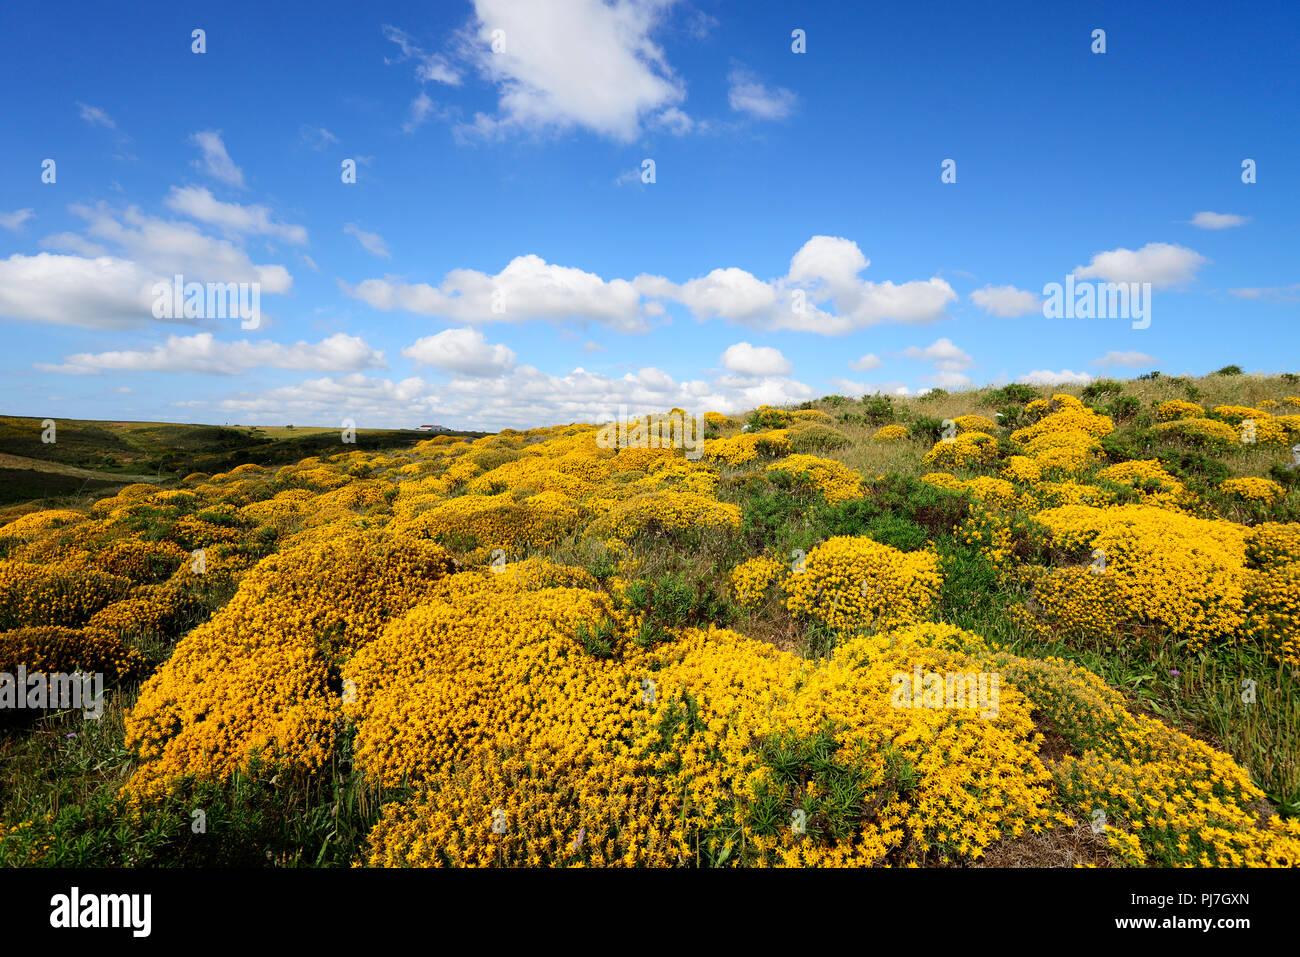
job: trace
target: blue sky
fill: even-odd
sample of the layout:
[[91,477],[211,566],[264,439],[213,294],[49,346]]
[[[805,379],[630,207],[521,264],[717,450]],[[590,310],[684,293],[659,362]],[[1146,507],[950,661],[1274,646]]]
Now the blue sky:
[[[1279,1],[1238,12],[1205,2],[1147,11],[1128,4],[891,4],[558,0],[300,5],[151,3],[59,5],[10,0],[0,12],[0,143],[0,325],[5,343],[0,412],[36,416],[234,423],[517,428],[671,408],[730,411],[827,395],[953,389],[1006,381],[1059,382],[1146,372],[1203,374],[1229,362],[1266,373],[1295,369],[1300,301],[1298,8]],[[1044,317],[1044,285],[1077,281],[1151,283],[1149,320]],[[235,316],[155,317],[158,284],[180,273],[188,283],[257,283],[261,313],[254,329]],[[942,182],[943,161],[955,161],[956,182]],[[1255,161],[1255,183],[1243,183],[1243,160]]]

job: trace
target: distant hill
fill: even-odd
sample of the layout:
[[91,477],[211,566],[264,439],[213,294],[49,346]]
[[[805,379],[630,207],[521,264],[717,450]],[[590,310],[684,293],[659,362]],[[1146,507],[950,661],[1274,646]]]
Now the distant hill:
[[[166,482],[193,472],[220,472],[248,462],[271,467],[296,462],[308,456],[342,451],[408,447],[429,438],[429,431],[356,429],[356,445],[343,446],[339,428],[227,426],[144,422],[56,419],[55,443],[42,442],[42,418],[0,416],[0,507],[36,501],[48,505],[86,495],[99,498],[124,485],[139,482]],[[475,439],[491,433],[450,431],[437,434]]]

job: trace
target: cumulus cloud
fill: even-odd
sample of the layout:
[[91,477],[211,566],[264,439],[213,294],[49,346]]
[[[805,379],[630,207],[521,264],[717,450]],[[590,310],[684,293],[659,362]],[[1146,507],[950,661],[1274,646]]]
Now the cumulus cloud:
[[638,277],[637,286],[647,295],[678,300],[687,306],[698,320],[719,318],[763,329],[784,329],[838,336],[882,322],[927,322],[943,317],[947,304],[958,298],[946,281],[938,278],[901,283],[864,281],[856,275],[870,265],[855,242],[840,237],[814,236],[793,255],[787,276],[766,282],[737,267],[715,269],[706,276],[678,286],[660,277]]
[[868,371],[882,366],[882,360],[874,354],[869,353],[855,360],[851,360],[848,364],[850,368],[856,371]]
[[779,350],[769,347],[756,347],[747,342],[739,342],[728,347],[721,356],[722,366],[731,371],[753,376],[776,376],[788,374],[792,369],[792,365]]
[[1249,218],[1236,214],[1226,214],[1206,211],[1196,213],[1190,223],[1195,226],[1204,229],[1216,230],[1241,226],[1248,222]]
[[1034,292],[1021,290],[1011,285],[997,286],[987,285],[970,293],[970,300],[988,314],[999,317],[1010,318],[1042,311],[1042,298]]
[[231,241],[208,236],[191,224],[147,216],[133,206],[119,213],[103,204],[92,207],[77,204],[70,207],[73,212],[87,221],[86,233],[91,237],[118,247],[135,262],[167,279],[175,273],[182,273],[187,281],[260,282],[263,294],[288,292],[292,284],[292,277],[282,265],[258,265],[251,262],[245,250]]
[[1137,250],[1120,248],[1095,254],[1088,266],[1075,268],[1073,275],[1081,279],[1094,278],[1109,282],[1150,282],[1155,289],[1183,285],[1193,280],[1198,269],[1211,260],[1188,248],[1173,243],[1149,243]]
[[973,380],[961,371],[970,367],[974,363],[971,356],[947,338],[939,338],[926,347],[910,346],[901,353],[902,357],[931,363],[932,372],[920,378],[931,386],[946,389],[960,389],[973,385]]
[[260,367],[325,372],[351,371],[386,366],[382,352],[374,350],[360,338],[338,333],[314,344],[301,341],[291,344],[244,340],[233,342],[217,341],[211,333],[200,333],[189,337],[169,336],[164,344],[148,349],[75,354],[66,357],[62,365],[36,364],[43,371],[70,374],[96,373],[106,371],[129,372],[176,372],[229,375]]
[[383,238],[378,234],[361,230],[355,223],[347,223],[343,229],[344,233],[355,237],[364,249],[380,258],[392,258]]
[[303,226],[274,221],[268,207],[257,205],[243,205],[218,201],[207,188],[200,187],[173,187],[164,201],[168,207],[193,219],[219,227],[227,232],[270,236],[297,245],[305,245],[308,241],[307,230]]
[[459,322],[524,321],[532,319],[560,320],[574,318],[595,321],[625,331],[637,331],[644,327],[639,294],[629,281],[616,279],[607,282],[597,275],[574,268],[550,264],[537,255],[518,256],[496,275],[465,269],[451,270],[437,287],[427,284],[409,284],[393,277],[365,280],[353,288],[343,285],[345,292],[384,312],[396,309]]
[[[516,130],[539,132],[579,127],[622,142],[632,142],[640,133],[644,119],[682,102],[686,91],[651,35],[674,0],[552,0],[546,3],[518,3],[513,0],[474,0],[475,18],[466,30],[462,54],[498,88],[498,109],[495,115],[480,113],[462,131],[468,135],[500,135]],[[493,33],[504,38],[504,49],[492,51]]]
[[263,295],[288,293],[292,286],[292,276],[282,264],[254,264],[242,247],[229,240],[209,236],[194,225],[147,216],[134,207],[119,212],[102,203],[93,207],[75,204],[69,209],[86,222],[85,233],[62,233],[44,238],[41,245],[54,251],[31,256],[16,254],[0,262],[0,316],[92,328],[124,327],[152,321],[153,284],[181,274],[187,282],[258,282]]
[[1103,356],[1093,361],[1093,365],[1104,367],[1148,367],[1156,364],[1159,360],[1142,352],[1134,351],[1109,351]]
[[903,357],[932,362],[937,370],[953,372],[968,368],[974,363],[972,357],[946,337],[937,340],[923,348],[915,346],[909,347],[902,352]]
[[482,333],[472,328],[446,330],[433,336],[423,337],[402,351],[403,355],[421,364],[473,376],[489,376],[499,374],[515,365],[515,353],[505,345],[487,343]]
[[151,319],[153,274],[131,261],[109,256],[92,258],[48,253],[32,256],[15,254],[0,262],[0,316],[92,328],[122,328]]
[[191,138],[201,151],[201,157],[193,163],[199,170],[219,181],[240,189],[245,188],[243,173],[230,157],[223,141],[219,130],[197,131]]
[[787,118],[796,106],[798,98],[792,91],[782,88],[770,88],[763,84],[754,73],[744,68],[737,68],[732,70],[728,77],[729,83],[728,101],[733,110],[745,113],[758,119],[778,120]]
[[814,237],[794,255],[788,276],[766,281],[738,267],[721,267],[680,284],[650,273],[611,281],[576,268],[551,264],[536,255],[517,256],[496,276],[465,268],[451,271],[438,286],[409,283],[397,277],[365,280],[353,287],[343,284],[344,291],[382,310],[398,309],[455,321],[524,321],[535,319],[594,321],[626,331],[638,331],[663,312],[663,301],[681,303],[700,321],[716,318],[762,330],[786,329],[835,336],[883,322],[925,322],[940,318],[957,294],[940,278],[902,283],[864,281],[856,275],[869,264],[854,242],[833,237]]
[[1034,370],[1020,377],[1015,381],[1027,384],[1043,386],[1067,384],[1078,384],[1085,385],[1094,380],[1092,376],[1084,372],[1074,372],[1068,369],[1064,369],[1060,371],[1044,370]]

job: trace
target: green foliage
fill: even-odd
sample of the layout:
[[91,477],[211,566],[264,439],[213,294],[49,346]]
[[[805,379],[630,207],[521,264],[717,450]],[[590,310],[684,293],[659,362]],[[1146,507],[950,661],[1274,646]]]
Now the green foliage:
[[988,405],[997,406],[1008,404],[1025,404],[1039,397],[1038,388],[1022,383],[1010,383],[1000,388],[992,390],[983,398]]
[[938,441],[943,431],[943,420],[935,417],[925,416],[916,419],[910,426],[911,435],[916,438],[923,439],[933,443]]
[[873,425],[879,426],[894,421],[895,413],[892,397],[878,393],[870,396],[864,395],[861,400],[864,407],[864,415],[867,421]]
[[1121,395],[1116,397],[1102,408],[1103,413],[1108,416],[1117,424],[1133,418],[1141,409],[1141,402],[1136,396]]
[[1122,393],[1124,388],[1123,382],[1114,379],[1100,378],[1082,388],[1081,397],[1086,400],[1092,400],[1107,395],[1118,395]]

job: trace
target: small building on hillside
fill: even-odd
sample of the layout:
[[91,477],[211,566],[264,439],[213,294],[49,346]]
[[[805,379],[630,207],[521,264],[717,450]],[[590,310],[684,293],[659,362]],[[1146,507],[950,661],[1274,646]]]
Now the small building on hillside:
[[436,432],[447,432],[451,430],[441,425],[429,425],[427,424],[418,426],[417,431]]

